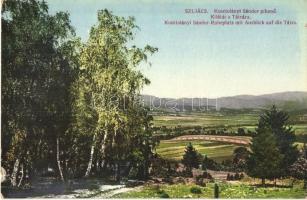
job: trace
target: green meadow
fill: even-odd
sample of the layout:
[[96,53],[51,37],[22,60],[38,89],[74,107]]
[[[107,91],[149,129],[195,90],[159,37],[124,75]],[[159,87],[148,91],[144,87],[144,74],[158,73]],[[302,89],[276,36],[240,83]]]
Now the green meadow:
[[164,140],[162,141],[161,141],[156,150],[156,152],[164,158],[174,160],[181,160],[185,150],[187,144],[190,142],[192,143],[194,148],[201,154],[203,155],[207,155],[208,157],[213,159],[218,162],[222,162],[224,160],[232,159],[232,155],[235,148],[239,147],[239,145],[232,144],[228,143],[211,141],[180,141]]

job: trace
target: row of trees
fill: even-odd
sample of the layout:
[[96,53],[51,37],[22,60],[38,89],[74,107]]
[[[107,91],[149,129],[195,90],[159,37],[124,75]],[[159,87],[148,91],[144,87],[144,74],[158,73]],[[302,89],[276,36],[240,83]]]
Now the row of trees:
[[138,100],[139,93],[144,84],[149,84],[149,80],[137,69],[142,62],[147,62],[147,57],[158,50],[148,45],[142,48],[131,45],[137,28],[132,17],[126,18],[116,16],[107,10],[98,10],[98,23],[91,28],[88,40],[83,42],[76,36],[73,28],[70,24],[69,13],[59,12],[54,15],[48,14],[48,6],[44,1],[30,0],[19,1],[15,0],[3,1],[2,16],[2,85],[2,121],[1,132],[2,150],[1,154],[2,164],[8,173],[13,186],[22,185],[26,178],[30,179],[48,168],[55,169],[56,175],[62,180],[72,177],[81,176],[89,176],[93,173],[100,174],[107,171],[114,172],[118,181],[124,165],[127,175],[133,170],[137,176],[145,178],[148,176],[149,161],[156,142],[152,138],[151,122],[152,118]]
[[176,126],[173,128],[171,127],[169,128],[165,126],[158,127],[154,127],[153,130],[155,131],[155,135],[161,139],[162,140],[172,139],[172,138],[184,135],[204,135],[202,134],[209,135],[213,135],[234,136],[254,136],[255,132],[250,130],[246,130],[240,126],[236,131],[232,128],[223,128],[219,127],[219,128],[196,126],[185,126],[183,127],[179,125],[180,126]]

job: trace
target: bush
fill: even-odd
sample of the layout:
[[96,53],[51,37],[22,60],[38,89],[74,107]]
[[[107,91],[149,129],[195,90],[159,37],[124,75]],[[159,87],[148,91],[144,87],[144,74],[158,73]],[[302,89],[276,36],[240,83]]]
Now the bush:
[[160,193],[160,198],[169,198],[169,196],[163,189]]
[[221,169],[221,165],[213,160],[214,159],[211,159],[206,156],[205,156],[202,162],[202,169],[205,170],[209,169],[211,170],[220,171]]
[[183,170],[179,175],[180,175],[184,177],[193,177],[193,174],[191,170],[187,169]]
[[201,188],[194,186],[192,188],[191,186],[190,192],[196,194],[201,194],[202,193]]

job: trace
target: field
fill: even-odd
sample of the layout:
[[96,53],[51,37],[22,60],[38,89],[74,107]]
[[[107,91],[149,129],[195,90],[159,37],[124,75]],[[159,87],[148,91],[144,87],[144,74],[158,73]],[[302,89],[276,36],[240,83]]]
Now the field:
[[[225,128],[229,131],[237,131],[238,127],[243,128],[246,130],[255,131],[259,118],[260,113],[242,113],[234,114],[212,113],[182,113],[175,115],[154,115],[154,125],[159,127],[164,126],[168,128],[173,128],[180,125],[182,127],[188,127],[199,126],[207,128]],[[295,117],[290,117],[291,125],[296,135],[307,135],[307,121],[302,121],[292,120],[300,117],[294,116]]]
[[[177,126],[186,127],[199,126],[211,128],[221,128],[226,129],[229,131],[236,131],[240,127],[246,130],[255,131],[259,117],[259,113],[241,113],[237,114],[205,113],[183,113],[175,115],[158,115],[154,116],[154,126],[164,126],[168,128],[173,128]],[[181,160],[186,146],[190,141],[193,145],[201,154],[206,155],[211,158],[218,162],[228,159],[232,159],[232,154],[234,149],[241,145],[214,141],[195,140],[191,141],[187,140],[185,141],[162,140],[156,150],[163,158],[177,160]],[[302,147],[304,138],[307,133],[307,124],[296,123],[292,125],[292,126],[297,136],[298,142],[299,147]],[[235,138],[239,138],[241,136],[234,136]]]
[[[214,198],[214,183],[209,183],[206,187],[202,187],[194,185],[177,184],[173,185],[168,185],[166,184],[158,186],[156,185],[146,186],[138,190],[120,194],[115,196],[117,198],[161,198],[167,195],[171,198]],[[251,186],[247,184],[240,183],[235,184],[231,183],[219,183],[220,194],[219,198],[303,198],[306,196],[306,192],[303,190],[301,185],[299,184],[292,188],[288,187],[269,187],[271,188]],[[200,193],[195,193],[191,192],[191,188],[195,188],[199,188]]]
[[180,141],[168,140],[164,140],[163,142],[162,140],[156,150],[158,154],[160,154],[163,158],[175,160],[181,160],[185,150],[186,145],[190,142],[191,142],[196,150],[203,155],[207,155],[208,157],[213,159],[218,162],[229,159],[232,159],[233,150],[241,145],[237,145],[223,142],[209,141],[204,141],[200,140],[196,141],[195,140],[191,141]]
[[194,126],[213,127],[217,127],[221,126],[226,127],[251,126],[252,128],[257,124],[258,118],[258,114],[251,113],[243,114],[231,114],[209,113],[192,113],[188,114],[181,114],[176,116],[168,115],[160,115],[154,116],[154,124],[155,126],[159,126],[174,127],[179,125],[184,126]]

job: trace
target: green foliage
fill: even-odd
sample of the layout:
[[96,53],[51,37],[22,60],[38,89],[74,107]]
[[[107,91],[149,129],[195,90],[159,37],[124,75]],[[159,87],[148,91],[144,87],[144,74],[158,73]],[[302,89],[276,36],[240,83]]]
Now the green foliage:
[[286,112],[278,110],[274,104],[270,109],[265,111],[260,117],[258,126],[257,131],[258,133],[263,132],[267,130],[273,133],[273,134],[276,139],[276,144],[279,150],[283,157],[281,165],[282,167],[280,172],[280,176],[288,176],[289,172],[289,167],[294,163],[298,156],[298,152],[297,148],[294,144],[295,140],[295,135],[293,130],[291,126],[289,126],[289,116]]
[[214,186],[214,198],[219,198],[219,188],[218,184],[215,183]]
[[218,170],[216,171],[220,170],[221,166],[216,162],[212,159],[208,158],[205,154],[203,161],[202,159],[202,169],[205,170],[209,169],[210,170]]
[[246,164],[247,160],[247,159],[250,153],[247,149],[246,147],[239,147],[235,149],[233,153],[234,157],[233,155],[233,163],[235,166],[238,172],[239,171],[243,171],[245,170],[247,166],[246,167],[247,163]]
[[238,128],[238,132],[237,130],[238,134],[239,135],[245,135],[246,134],[244,129],[242,128]]
[[189,171],[190,170],[193,168],[198,168],[200,163],[200,157],[198,153],[194,148],[192,144],[193,143],[189,143],[186,147],[185,154],[183,156],[182,162],[186,167]]
[[[152,139],[150,122],[152,118],[148,113],[147,109],[143,108],[139,101],[139,93],[144,84],[148,84],[148,80],[137,68],[142,61],[147,62],[148,54],[154,53],[157,49],[147,45],[142,49],[135,46],[128,47],[127,43],[132,42],[134,38],[134,31],[137,27],[134,22],[134,17],[125,18],[116,16],[107,10],[100,10],[98,13],[98,24],[92,27],[88,41],[81,48],[79,60],[81,71],[78,81],[75,87],[76,100],[75,101],[75,127],[80,134],[86,134],[93,138],[92,148],[98,147],[99,152],[94,159],[103,160],[109,163],[114,163],[118,166],[127,160],[131,160],[134,167],[138,168],[137,176],[145,178],[148,177],[149,160],[156,141]],[[87,167],[91,167],[91,163],[89,163]],[[95,157],[92,153],[90,157]]]
[[137,27],[133,17],[124,18],[116,16],[107,10],[99,10],[98,15],[98,23],[92,27],[88,41],[82,43],[80,39],[75,37],[74,30],[70,24],[69,14],[65,12],[59,12],[53,15],[49,14],[46,2],[35,0],[27,0],[23,1],[11,0],[3,2],[2,17],[2,89],[2,157],[4,165],[10,175],[19,173],[21,165],[25,166],[26,176],[38,175],[38,171],[52,167],[57,173],[62,168],[66,177],[77,177],[82,175],[84,170],[92,167],[93,162],[100,163],[95,172],[101,172],[102,167],[108,166],[119,175],[121,171],[119,167],[133,161],[133,167],[137,167],[139,175],[144,178],[148,177],[148,170],[152,153],[157,141],[152,135],[151,124],[152,118],[139,100],[140,91],[142,87],[150,82],[141,72],[138,67],[142,62],[147,63],[149,56],[158,50],[148,45],[142,48],[132,45]]
[[194,186],[190,188],[191,193],[197,194],[201,194],[202,192],[201,188],[196,186]]
[[[74,31],[70,24],[68,13],[59,12],[54,15],[48,14],[48,7],[45,2],[32,0],[20,1],[11,0],[3,2],[2,17],[2,64],[2,128],[2,156],[5,166],[9,172],[14,161],[21,158],[21,163],[26,167],[25,171],[32,171],[34,167],[41,169],[41,163],[45,162],[45,168],[49,165],[54,165],[55,155],[55,145],[57,137],[66,137],[65,133],[68,129],[71,118],[71,98],[70,87],[79,71],[75,61],[76,52],[75,45],[78,40],[74,36]],[[19,136],[22,132],[22,138]]]
[[169,198],[169,196],[165,191],[161,191],[160,195],[158,196],[161,198]]
[[255,177],[263,179],[271,179],[278,178],[280,175],[281,167],[283,156],[280,152],[277,145],[276,139],[272,132],[268,130],[264,130],[262,133],[258,131],[257,135],[253,138],[251,146],[251,150],[252,152],[248,160],[248,173],[251,177]]
[[266,110],[264,114],[260,116],[259,122],[257,130],[257,135],[253,139],[251,147],[252,152],[248,161],[248,174],[253,177],[262,178],[264,184],[265,178],[273,179],[281,177],[289,176],[289,169],[296,159],[298,155],[297,147],[293,144],[295,140],[295,136],[291,128],[288,124],[289,115],[282,111],[277,110],[277,109],[274,105],[270,110]]

